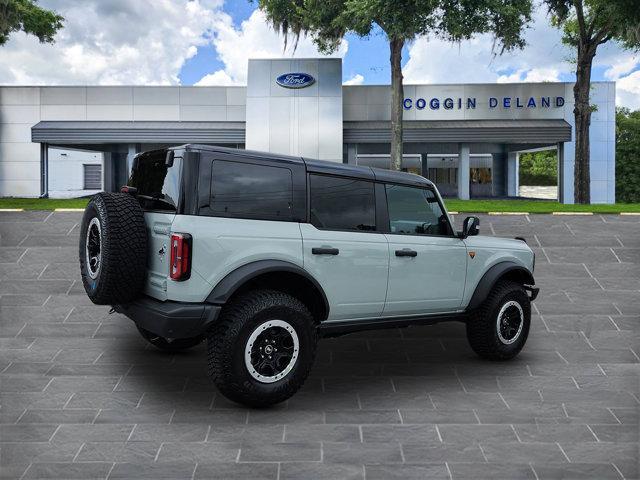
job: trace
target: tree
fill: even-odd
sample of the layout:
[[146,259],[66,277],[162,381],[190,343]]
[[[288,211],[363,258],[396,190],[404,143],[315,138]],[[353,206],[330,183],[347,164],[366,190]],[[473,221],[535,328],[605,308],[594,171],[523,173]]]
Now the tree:
[[36,36],[41,43],[53,43],[55,34],[63,25],[64,18],[55,12],[42,8],[36,4],[36,0],[0,0],[0,46],[4,45],[8,41],[11,34],[17,31],[22,31],[28,34]]
[[590,175],[589,128],[592,110],[589,99],[592,64],[599,46],[610,41],[616,41],[626,48],[635,49],[640,48],[640,7],[637,0],[545,0],[551,14],[553,23],[563,30],[563,42],[576,50],[576,81],[574,88],[575,145],[574,188],[574,203],[590,203]]
[[631,112],[628,108],[618,108],[616,114],[616,201],[627,203],[640,203],[640,110]]
[[389,40],[390,52],[392,100],[391,122],[391,167],[397,170],[401,169],[402,154],[403,78],[401,66],[403,47],[418,36],[431,35],[453,42],[459,42],[481,33],[492,33],[494,37],[494,52],[499,53],[515,48],[523,48],[524,42],[521,33],[531,16],[531,0],[278,0],[258,0],[260,6],[273,26],[285,35],[285,47],[288,34],[293,34],[296,44],[301,34],[309,34],[322,52],[329,53],[335,50],[346,33],[351,32],[361,36],[369,36],[378,25]]
[[519,175],[519,181],[520,185],[537,186],[557,186],[557,154],[556,150],[545,150],[537,152],[529,152],[520,154]]

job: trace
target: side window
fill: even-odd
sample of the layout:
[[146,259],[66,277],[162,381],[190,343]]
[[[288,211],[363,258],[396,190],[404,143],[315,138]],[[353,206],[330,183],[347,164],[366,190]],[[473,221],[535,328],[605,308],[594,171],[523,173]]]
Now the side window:
[[387,184],[386,190],[391,233],[414,235],[424,234],[429,235],[450,235],[450,226],[446,215],[439,204],[435,195],[431,190],[413,187]]
[[293,187],[291,170],[287,168],[219,160],[214,160],[212,164],[210,213],[216,216],[270,220],[291,221],[292,217]]
[[309,178],[310,188],[310,221],[316,227],[322,229],[368,231],[375,231],[375,198],[373,182],[354,179],[311,174]]

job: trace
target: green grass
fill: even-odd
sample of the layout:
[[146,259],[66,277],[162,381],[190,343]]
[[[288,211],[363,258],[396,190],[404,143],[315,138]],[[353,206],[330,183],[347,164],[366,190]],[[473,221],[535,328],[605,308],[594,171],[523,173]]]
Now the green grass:
[[27,198],[0,198],[0,209],[14,209],[37,210],[53,210],[59,208],[85,208],[88,202],[89,198],[65,199],[49,199]]
[[[564,205],[554,201],[504,200],[469,200],[447,199],[445,202],[448,210],[466,213],[509,212],[549,213],[558,211],[573,212],[612,213],[629,212],[640,212],[640,203],[607,205]],[[19,198],[0,198],[0,209],[51,210],[58,208],[84,208],[88,202],[88,198],[70,199],[41,199]]]
[[636,212],[640,212],[640,203],[604,205],[603,204],[585,205],[573,205],[561,204],[555,201],[505,200],[468,200],[446,199],[445,203],[448,210],[452,211],[474,213],[501,212],[517,212],[540,213],[565,212],[582,212],[605,213]]

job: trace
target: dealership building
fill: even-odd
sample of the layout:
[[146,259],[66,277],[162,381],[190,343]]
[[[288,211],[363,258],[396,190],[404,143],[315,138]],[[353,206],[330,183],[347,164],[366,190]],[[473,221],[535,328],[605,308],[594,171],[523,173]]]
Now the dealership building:
[[[390,86],[342,85],[342,64],[340,59],[262,59],[249,61],[247,86],[218,87],[140,86],[0,87],[0,196],[36,197],[40,196],[67,197],[87,195],[100,190],[114,190],[125,183],[133,156],[138,152],[171,145],[201,143],[295,155],[345,163],[389,168],[391,95]],[[558,197],[561,202],[573,203],[574,136],[572,83],[519,83],[515,84],[476,84],[404,85],[404,169],[425,176],[437,184],[443,195],[463,198],[519,196],[519,154],[530,151],[554,150],[558,160]],[[595,105],[590,128],[591,200],[595,203],[615,203],[615,83],[594,82],[590,101]]]

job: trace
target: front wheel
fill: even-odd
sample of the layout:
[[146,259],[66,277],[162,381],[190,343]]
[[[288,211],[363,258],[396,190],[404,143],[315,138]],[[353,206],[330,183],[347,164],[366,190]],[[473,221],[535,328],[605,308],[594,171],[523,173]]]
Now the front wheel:
[[284,401],[300,389],[308,375],[314,360],[317,342],[317,333],[312,316],[306,306],[296,298],[281,292],[269,290],[256,290],[244,294],[225,307],[219,321],[209,333],[208,342],[209,375],[222,394],[232,401],[254,407],[264,407]]
[[522,285],[509,281],[499,281],[481,307],[468,321],[466,327],[468,341],[475,353],[484,358],[492,360],[507,360],[516,356],[523,347],[527,339],[530,327],[531,313],[530,300]]

